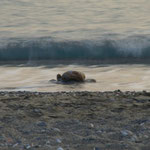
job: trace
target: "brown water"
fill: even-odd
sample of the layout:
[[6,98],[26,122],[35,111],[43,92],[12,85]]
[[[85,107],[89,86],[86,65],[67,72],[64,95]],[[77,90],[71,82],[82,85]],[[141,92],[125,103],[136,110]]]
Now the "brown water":
[[[0,89],[1,91],[8,90],[8,91],[12,90],[19,91],[17,90],[36,91],[48,92],[59,91],[110,91],[119,89],[123,91],[131,90],[132,91],[138,91],[145,90],[150,91],[150,66],[148,65],[115,65],[95,66],[91,66],[71,65],[60,65],[56,66],[52,66],[48,67],[42,66],[38,67],[24,66],[0,66],[0,73],[1,71],[0,80]],[[57,78],[56,77],[57,73],[62,73],[69,70],[76,70],[84,72],[86,76],[86,78],[92,78],[97,80],[97,82],[95,83],[73,84],[67,85],[56,84],[49,81],[49,80]]]

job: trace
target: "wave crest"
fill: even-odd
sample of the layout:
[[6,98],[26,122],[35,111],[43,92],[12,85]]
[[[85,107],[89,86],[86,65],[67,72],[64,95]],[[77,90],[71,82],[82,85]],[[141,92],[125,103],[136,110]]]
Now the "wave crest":
[[90,60],[95,59],[99,60],[103,59],[108,59],[137,58],[143,59],[147,58],[150,58],[150,39],[146,37],[129,37],[125,39],[107,39],[97,40],[75,41],[64,41],[56,40],[49,38],[28,39],[16,40],[18,39],[8,40],[5,44],[1,42],[0,49],[0,60],[2,61],[9,60],[56,60],[63,59],[61,60],[82,59],[88,59]]

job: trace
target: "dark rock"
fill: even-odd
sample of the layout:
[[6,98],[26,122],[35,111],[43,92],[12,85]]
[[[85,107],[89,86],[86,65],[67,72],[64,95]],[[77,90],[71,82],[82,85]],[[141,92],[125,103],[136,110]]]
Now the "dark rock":
[[39,121],[37,124],[37,126],[42,127],[46,127],[48,125],[43,121]]
[[101,150],[101,148],[97,147],[95,147],[94,150]]
[[39,117],[43,115],[42,111],[39,109],[34,109],[32,110],[30,115],[34,117],[35,115],[35,117]]

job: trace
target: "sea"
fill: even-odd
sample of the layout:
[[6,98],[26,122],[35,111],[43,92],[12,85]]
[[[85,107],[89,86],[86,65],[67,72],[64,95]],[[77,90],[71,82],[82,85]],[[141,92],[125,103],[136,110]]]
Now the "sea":
[[[138,91],[145,90],[150,91],[150,7],[150,0],[0,0],[0,91],[34,91],[45,92],[68,91],[111,91],[119,89],[123,91]],[[51,82],[51,80],[55,79],[58,73],[62,74],[70,70],[77,70],[85,73],[87,80],[88,78],[96,79],[97,83],[71,84],[58,84],[55,82]]]

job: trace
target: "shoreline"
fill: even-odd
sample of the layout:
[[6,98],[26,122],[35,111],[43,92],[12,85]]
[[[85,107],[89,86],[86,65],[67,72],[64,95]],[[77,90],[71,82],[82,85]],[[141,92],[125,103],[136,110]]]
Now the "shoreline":
[[19,91],[15,92],[5,91],[0,91],[0,114],[1,112],[0,121],[0,149],[9,150],[27,150],[25,149],[34,150],[47,150],[51,149],[62,150],[124,150],[132,149],[130,150],[148,150],[150,146],[150,92],[143,91],[139,92],[129,91],[123,92],[119,90],[114,91],[96,92],[81,91],[77,92],[37,92]]
[[28,60],[1,60],[0,62],[0,66],[21,66],[19,65],[26,66],[34,66],[32,67],[39,66],[50,66],[65,65],[71,64],[74,65],[89,65],[87,66],[94,65],[102,66],[105,65],[137,65],[149,65],[150,63],[150,62],[149,58],[136,58],[133,57],[129,58],[117,58],[119,59],[114,58],[106,59],[108,58],[100,59],[68,59],[59,59],[43,60],[44,59],[38,60],[30,59]]
[[107,93],[122,93],[126,94],[130,93],[134,94],[133,93],[137,94],[148,95],[150,96],[150,92],[146,90],[142,90],[138,91],[130,90],[123,91],[119,89],[115,90],[101,91],[85,91],[87,90],[83,91],[66,91],[64,90],[60,91],[56,91],[52,92],[54,91],[50,92],[52,91],[46,92],[34,91],[18,90],[15,91],[11,90],[13,91],[9,90],[0,90],[0,95],[6,93],[15,94],[19,94],[23,93],[26,94],[32,94],[30,93],[34,94],[38,94],[37,93],[42,94],[46,94],[59,93],[57,94],[65,93],[69,93],[67,94],[72,93],[102,93],[100,94]]

